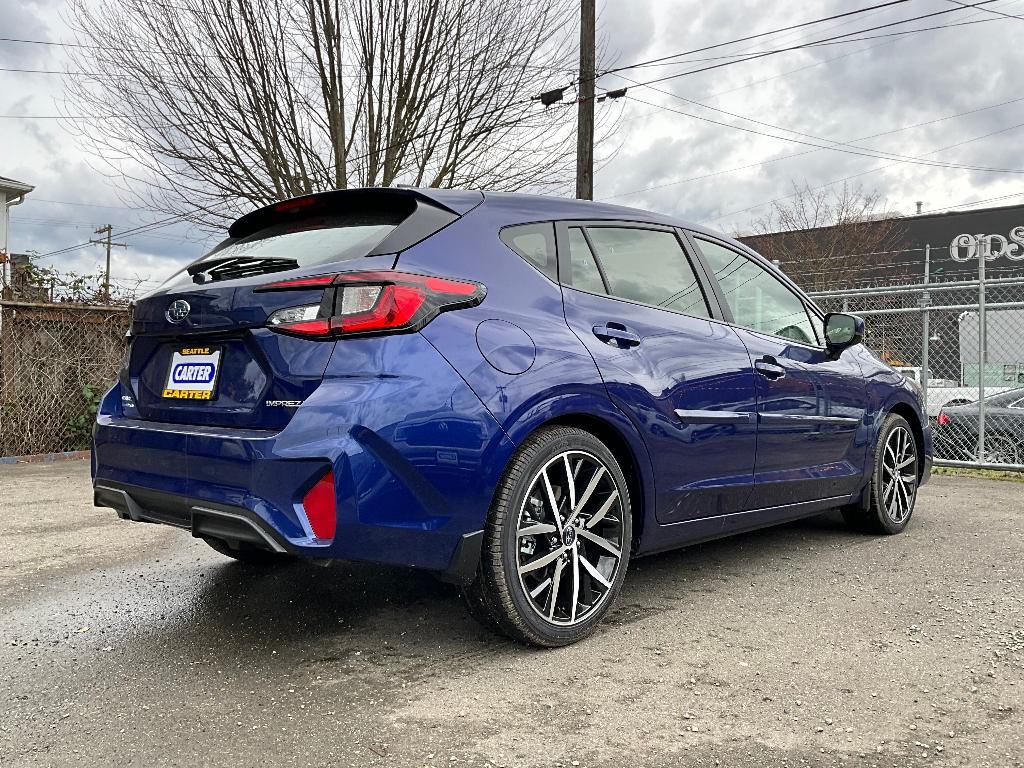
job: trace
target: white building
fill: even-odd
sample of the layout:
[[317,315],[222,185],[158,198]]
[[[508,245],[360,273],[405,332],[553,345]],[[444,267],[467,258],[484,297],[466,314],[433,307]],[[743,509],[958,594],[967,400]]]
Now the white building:
[[26,195],[33,190],[35,186],[0,176],[0,262],[2,285],[8,285],[9,268],[8,270],[9,238],[10,208],[21,203]]

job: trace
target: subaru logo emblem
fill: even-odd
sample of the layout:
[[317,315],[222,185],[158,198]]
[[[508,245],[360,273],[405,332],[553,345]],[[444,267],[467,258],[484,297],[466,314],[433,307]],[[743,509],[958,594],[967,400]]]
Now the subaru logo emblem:
[[177,299],[171,303],[165,313],[165,315],[168,321],[176,324],[182,322],[188,315],[191,308],[188,302],[182,299]]

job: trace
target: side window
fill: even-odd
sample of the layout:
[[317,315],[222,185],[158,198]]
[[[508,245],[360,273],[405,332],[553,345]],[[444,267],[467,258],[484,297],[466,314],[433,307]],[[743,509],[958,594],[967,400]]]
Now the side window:
[[556,253],[553,223],[539,223],[507,227],[501,230],[500,237],[506,245],[551,279],[557,282]]
[[709,241],[698,240],[700,249],[705,256],[720,286],[733,315],[736,324],[754,330],[808,344],[816,344],[817,336],[812,326],[804,302],[775,276],[762,266],[735,251]]
[[607,293],[602,277],[590,248],[580,228],[569,228],[568,233],[569,257],[571,273],[568,284],[575,288],[594,293],[603,294]]
[[710,317],[708,306],[692,266],[675,235],[671,232],[619,227],[588,227],[587,232],[612,295],[641,303],[701,317]]

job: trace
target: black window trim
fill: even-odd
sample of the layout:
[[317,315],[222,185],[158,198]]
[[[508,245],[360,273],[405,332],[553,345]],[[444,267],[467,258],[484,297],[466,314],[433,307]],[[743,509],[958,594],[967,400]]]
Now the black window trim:
[[[558,270],[562,287],[590,295],[595,295],[629,304],[663,311],[678,315],[706,320],[724,321],[724,313],[717,293],[713,291],[713,283],[709,280],[707,269],[684,231],[679,227],[648,222],[613,219],[569,219],[555,221]],[[676,236],[681,251],[694,273],[708,309],[709,317],[689,314],[665,307],[648,304],[611,294],[603,267],[587,233],[587,228],[619,228],[647,230],[670,233]],[[570,228],[580,228],[597,266],[607,293],[597,294],[575,287],[567,280],[562,280],[561,275],[571,278],[568,238]]]
[[[710,278],[713,289],[725,316],[724,321],[731,326],[775,339],[779,339],[818,351],[825,350],[824,339],[818,338],[818,329],[814,322],[815,317],[823,325],[824,315],[803,290],[778,269],[774,269],[762,256],[737,245],[705,233],[686,230],[686,234],[693,244],[693,251],[699,254],[705,273]],[[699,246],[700,239],[730,250],[761,268],[778,279],[780,283],[791,291],[802,304],[816,338],[816,343],[810,344],[789,338],[747,327],[736,322],[719,283]]]

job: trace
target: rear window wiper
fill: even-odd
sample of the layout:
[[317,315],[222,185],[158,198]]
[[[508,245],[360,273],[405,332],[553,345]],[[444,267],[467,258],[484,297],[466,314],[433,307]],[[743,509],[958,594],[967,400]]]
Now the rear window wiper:
[[265,257],[223,257],[201,261],[188,267],[187,272],[195,283],[199,284],[266,274],[294,269],[300,265],[296,259]]

